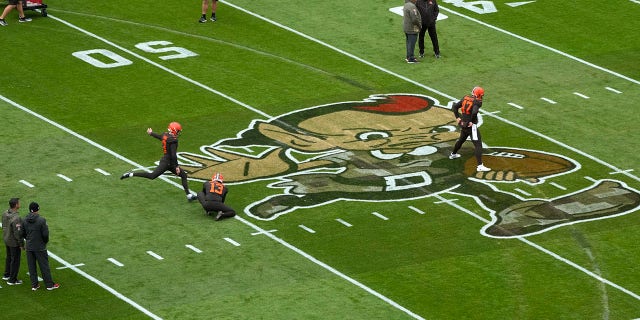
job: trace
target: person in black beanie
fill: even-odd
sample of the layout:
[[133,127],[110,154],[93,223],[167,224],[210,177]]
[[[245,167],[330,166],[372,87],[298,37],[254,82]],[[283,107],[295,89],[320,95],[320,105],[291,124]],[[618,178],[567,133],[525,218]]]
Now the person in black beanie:
[[30,278],[33,292],[41,287],[38,282],[38,277],[36,263],[38,264],[47,290],[53,290],[59,288],[59,284],[53,282],[48,259],[48,253],[46,247],[49,240],[49,229],[45,218],[39,215],[40,206],[35,202],[31,202],[29,206],[29,214],[25,217],[23,227],[23,232],[26,239],[26,254]]
[[424,58],[425,48],[425,35],[428,31],[432,45],[435,58],[440,58],[440,51],[437,32],[436,31],[436,22],[439,12],[439,8],[436,0],[417,0],[416,5],[421,17],[422,26],[418,38],[419,53],[421,58]]

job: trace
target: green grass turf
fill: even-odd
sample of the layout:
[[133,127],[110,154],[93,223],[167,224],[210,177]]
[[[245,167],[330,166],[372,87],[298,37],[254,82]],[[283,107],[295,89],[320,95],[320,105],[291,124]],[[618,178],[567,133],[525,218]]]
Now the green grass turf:
[[[234,136],[253,120],[327,103],[361,100],[371,94],[403,92],[429,94],[444,103],[465,93],[476,83],[488,89],[484,110],[499,113],[485,116],[484,137],[488,145],[520,147],[564,154],[582,163],[580,172],[553,180],[575,191],[591,184],[584,176],[600,179],[619,179],[640,190],[637,179],[619,174],[593,159],[600,159],[622,169],[640,170],[636,155],[627,150],[638,143],[631,133],[639,117],[631,112],[638,97],[638,85],[452,14],[438,25],[443,59],[426,59],[419,65],[405,64],[401,18],[387,10],[402,3],[386,0],[381,3],[324,1],[302,3],[235,1],[231,2],[325,42],[376,65],[382,70],[253,17],[221,1],[217,23],[198,24],[199,3],[177,8],[175,3],[158,3],[143,9],[118,0],[97,4],[83,1],[51,1],[49,18],[36,17],[31,24],[12,23],[1,30],[15,59],[2,67],[0,93],[127,158],[122,160],[1,101],[7,133],[2,145],[6,155],[0,171],[3,197],[21,196],[24,210],[31,199],[39,201],[52,231],[50,250],[72,264],[85,263],[80,268],[164,319],[403,319],[411,316],[305,258],[235,219],[216,223],[203,215],[198,205],[187,203],[180,189],[163,182],[132,179],[120,182],[118,175],[137,166],[153,166],[160,154],[159,143],[145,134],[147,126],[161,131],[168,121],[179,120],[185,127],[179,150],[198,153],[200,146]],[[342,201],[310,209],[301,209],[270,222],[242,217],[300,249],[426,319],[626,319],[640,316],[638,298],[599,281],[523,241],[490,239],[479,234],[484,222],[449,205],[427,198],[397,202],[379,203]],[[620,31],[621,37],[606,36],[582,17],[595,2],[557,4],[541,1],[515,9],[497,2],[498,14],[479,15],[442,3],[443,7],[468,15],[620,73],[638,79],[637,66],[623,62],[638,58],[638,42],[633,40],[638,21],[624,18],[638,6],[607,4],[599,7],[596,21]],[[634,293],[640,292],[637,271],[636,212],[624,216],[563,227],[526,239]],[[26,286],[0,288],[0,297],[36,300],[38,310],[63,319],[138,319],[146,316],[69,269],[53,270],[63,289],[31,293]],[[98,48],[107,49],[132,61],[130,66],[99,70],[74,57],[70,53]],[[163,61],[155,54],[136,49],[135,44],[162,39],[199,54],[195,57]],[[233,185],[229,201],[238,211],[272,192],[264,183]],[[225,94],[259,111],[251,110],[150,64],[156,63]],[[470,198],[445,194],[485,220],[490,214]],[[60,23],[54,17],[73,23],[128,50],[123,51]],[[536,197],[556,197],[562,192],[547,185],[524,187]],[[11,318],[28,315],[22,304],[3,304],[0,313]],[[501,117],[532,129],[534,133],[504,123]],[[145,253],[149,249],[166,258],[160,262]],[[120,268],[105,260],[113,256],[126,266]],[[373,210],[389,216],[388,222],[371,215]],[[183,247],[189,243],[204,250],[199,254]],[[73,178],[71,184],[55,176],[58,172]],[[31,189],[17,182],[23,178],[37,186]],[[554,106],[540,100],[541,95],[559,102]],[[299,228],[300,223],[317,231],[313,235]],[[348,220],[354,227],[339,225],[337,218]],[[103,176],[93,169],[103,168],[113,175]],[[575,96],[574,90],[590,96],[588,100]],[[524,106],[523,111],[509,106],[508,101]],[[224,240],[227,236],[242,245],[237,247]],[[424,216],[409,209],[409,205],[424,211]],[[196,191],[201,184],[192,181],[191,188]],[[606,91],[606,85],[624,93]],[[552,144],[543,134],[561,142]],[[430,92],[425,85],[443,93]]]

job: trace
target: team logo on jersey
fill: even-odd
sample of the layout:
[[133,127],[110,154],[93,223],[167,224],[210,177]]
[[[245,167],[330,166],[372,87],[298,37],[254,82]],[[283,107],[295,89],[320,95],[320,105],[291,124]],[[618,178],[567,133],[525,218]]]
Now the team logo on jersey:
[[[268,187],[276,193],[256,201],[243,209],[247,215],[263,220],[271,220],[302,208],[315,207],[338,201],[399,201],[428,197],[446,193],[474,197],[491,215],[491,221],[480,232],[489,237],[518,237],[537,233],[571,223],[619,215],[634,211],[640,204],[640,193],[620,181],[610,180],[595,181],[592,185],[551,198],[527,198],[510,191],[501,191],[500,186],[519,184],[533,185],[580,170],[580,163],[562,155],[536,150],[512,147],[486,147],[482,162],[493,170],[486,172],[476,172],[476,158],[450,160],[448,156],[459,134],[452,112],[432,97],[412,94],[382,94],[371,96],[361,101],[335,103],[298,110],[266,120],[255,120],[235,137],[221,140],[201,148],[202,154],[180,152],[181,167],[189,171],[190,177],[206,181],[216,172],[224,172],[226,184],[236,184],[269,181]],[[473,151],[462,148],[462,152],[471,155]]]

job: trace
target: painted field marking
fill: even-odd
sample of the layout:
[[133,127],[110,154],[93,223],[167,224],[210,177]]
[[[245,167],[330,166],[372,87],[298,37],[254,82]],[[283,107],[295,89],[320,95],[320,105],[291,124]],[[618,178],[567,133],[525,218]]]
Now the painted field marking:
[[518,109],[523,109],[525,108],[521,106],[511,102],[509,102],[508,105],[510,105]]
[[225,236],[224,240],[230,243],[235,246],[240,246],[240,243],[237,242],[230,238],[226,237]]
[[145,314],[155,320],[162,320],[162,319],[145,308],[120,293],[89,274],[74,266],[69,263],[56,255],[50,251],[48,251],[49,256],[50,256],[57,261],[62,264],[68,266],[72,270],[77,273],[106,290],[118,298],[124,301]]
[[389,220],[389,218],[377,212],[371,212],[371,214],[381,219],[385,220]]
[[190,249],[197,253],[202,253],[203,251],[196,247],[190,244],[186,244],[188,245],[185,245],[185,247]]
[[[80,267],[86,265],[83,263],[78,263],[80,264],[75,264],[72,266],[76,267]],[[67,266],[64,266],[56,268],[58,270],[66,269],[70,267]]]
[[540,99],[547,102],[551,104],[557,104],[557,102],[548,98],[544,97],[541,97]]
[[107,260],[115,265],[119,267],[123,267],[125,265],[123,264],[117,260],[113,258],[108,258]]
[[273,233],[278,231],[277,229],[267,230],[262,230],[261,228],[261,230],[257,232],[251,233],[252,236],[263,234],[269,233]]
[[608,173],[611,175],[616,174],[629,173],[635,170],[633,169],[626,169],[628,170],[623,170],[615,171]]
[[352,224],[349,223],[343,220],[338,218],[339,219],[335,219],[335,220],[344,225],[347,227],[352,227]]
[[19,180],[19,182],[25,185],[30,188],[34,188],[35,186],[27,181],[25,180]]
[[413,206],[408,206],[408,208],[422,215],[426,214],[425,213],[425,212]]
[[524,5],[535,2],[536,1],[524,1],[522,2],[518,2],[504,3],[507,5],[511,7],[516,7]]
[[110,173],[105,171],[105,170],[99,168],[95,168],[94,170],[106,176],[112,175]]
[[158,260],[162,260],[165,259],[161,256],[157,254],[152,251],[146,251],[147,254],[157,259]]
[[74,181],[72,179],[62,174],[57,174],[57,176],[68,182]]
[[640,4],[640,0],[629,0],[632,2],[638,4]]
[[559,184],[554,182],[550,182],[549,184],[559,189],[563,190],[567,190],[567,188]]
[[316,233],[316,231],[312,229],[301,224],[297,226],[301,227],[300,228],[310,233]]
[[621,94],[623,92],[610,87],[605,87],[606,90],[608,90],[617,94]]
[[585,99],[589,99],[590,97],[583,94],[577,92],[573,92],[573,94],[580,97]]
[[527,196],[531,196],[531,194],[519,188],[515,188],[514,190],[522,194]]

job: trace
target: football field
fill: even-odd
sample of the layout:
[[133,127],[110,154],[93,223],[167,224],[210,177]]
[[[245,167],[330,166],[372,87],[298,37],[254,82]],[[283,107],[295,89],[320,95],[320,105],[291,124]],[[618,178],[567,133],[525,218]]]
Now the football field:
[[[20,270],[21,287],[0,283],[0,312],[3,318],[99,319],[640,319],[640,161],[637,129],[640,98],[640,3],[634,0],[598,1],[440,1],[438,33],[442,58],[432,57],[428,36],[426,54],[419,64],[406,64],[400,1],[261,1],[239,0],[219,1],[216,22],[198,23],[201,1],[138,3],[116,0],[100,2],[50,0],[45,18],[39,11],[25,11],[34,21],[19,24],[15,10],[5,19],[10,25],[0,28],[0,49],[6,58],[0,70],[0,108],[5,126],[0,167],[0,199],[20,198],[24,217],[32,200],[38,202],[52,234],[48,247],[53,277],[61,289],[31,291],[25,255]],[[119,179],[125,171],[153,171],[162,154],[161,142],[146,135],[147,127],[161,133],[172,120],[182,124],[178,157],[194,194],[215,172],[221,172],[230,191],[226,201],[239,215],[218,222],[206,215],[198,202],[187,202],[179,179],[168,173],[152,181],[138,178]],[[459,134],[450,105],[467,93],[476,85],[486,89],[480,120],[485,164],[493,170],[477,174],[471,141],[465,143],[459,159],[447,158]]]

